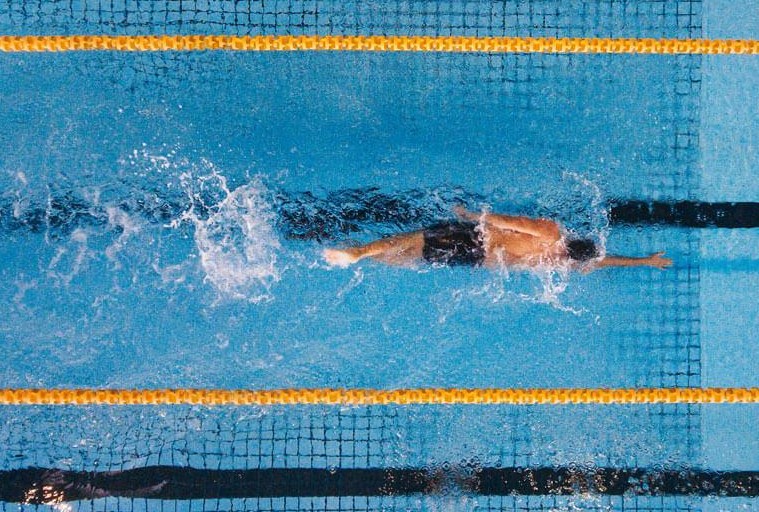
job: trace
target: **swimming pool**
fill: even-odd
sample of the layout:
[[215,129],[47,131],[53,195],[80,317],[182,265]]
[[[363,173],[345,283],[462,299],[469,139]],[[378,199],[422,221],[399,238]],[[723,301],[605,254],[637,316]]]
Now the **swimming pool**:
[[[708,204],[757,201],[757,56],[381,52],[122,52],[6,53],[0,57],[0,146],[2,297],[3,388],[140,388],[263,389],[296,388],[654,388],[759,386],[755,369],[759,233],[750,228],[691,227],[719,222]],[[612,478],[597,468],[703,472],[756,471],[759,464],[759,442],[753,428],[757,405],[641,405],[101,406],[2,406],[5,497],[41,475],[11,472],[35,467],[77,472],[169,467],[216,471],[286,469],[278,493],[215,492],[229,473],[210,473],[209,492],[147,499],[165,473],[128,482],[133,497],[93,492],[58,506],[80,509],[267,510],[439,509],[512,510],[752,510],[756,492],[716,498],[707,492],[610,492]],[[58,1],[34,3],[0,0],[0,33],[7,35],[70,34],[385,35],[757,39],[756,6],[711,1],[571,2],[222,2]],[[610,253],[646,254],[663,249],[675,260],[674,268],[605,270],[586,275],[536,274],[455,268],[407,270],[366,263],[350,269],[327,268],[320,249],[418,228],[445,217],[459,203],[501,211],[551,216],[576,231],[604,240]],[[607,484],[563,495],[548,484],[532,492],[498,489],[483,493],[487,472],[512,468],[542,468],[559,481],[565,468]],[[644,214],[622,215],[635,201],[670,209],[657,224]],[[330,473],[368,487],[326,494]],[[684,203],[702,208],[692,223],[673,210]],[[384,470],[375,489],[371,474],[346,474],[346,470]],[[237,478],[274,478],[260,473],[237,474]]]

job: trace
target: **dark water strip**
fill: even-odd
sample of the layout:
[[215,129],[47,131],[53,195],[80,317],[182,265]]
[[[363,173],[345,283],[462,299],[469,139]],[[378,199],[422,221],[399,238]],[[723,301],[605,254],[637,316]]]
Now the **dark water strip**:
[[614,224],[662,224],[694,228],[754,228],[759,227],[759,202],[703,202],[689,201],[667,202],[625,201],[612,206],[609,213],[610,222]]
[[0,471],[0,502],[44,503],[83,500],[107,497],[125,497],[169,500],[293,497],[429,495],[458,493],[480,495],[569,495],[584,494],[609,495],[753,497],[759,496],[759,471],[717,472],[691,469],[665,470],[631,468],[513,467],[462,468],[454,466],[426,468],[356,468],[326,469],[304,468],[230,470],[214,470],[169,466],[151,466],[120,471],[104,472],[86,472],[36,468]]
[[[468,205],[476,211],[479,204],[487,203],[486,198],[457,189],[411,190],[389,194],[375,188],[337,190],[320,196],[307,192],[293,193],[277,192],[269,198],[275,215],[277,231],[287,239],[320,241],[339,239],[359,232],[394,233],[421,228],[452,217],[452,208],[458,204]],[[687,228],[759,228],[759,202],[721,202],[616,200],[607,206],[610,223],[614,225],[665,225]],[[15,207],[12,202],[0,202],[0,229],[7,231],[25,230],[55,236],[69,233],[79,227],[108,225],[108,215],[104,206],[94,205],[70,192],[49,198],[45,205],[26,204],[23,209]],[[163,198],[153,192],[143,196],[115,202],[111,205],[128,214],[138,216],[149,223],[166,225],[180,219],[192,206],[180,199]],[[212,200],[198,202],[192,207],[194,215],[202,220],[215,213]],[[504,212],[552,217],[556,212],[541,211],[526,204]]]

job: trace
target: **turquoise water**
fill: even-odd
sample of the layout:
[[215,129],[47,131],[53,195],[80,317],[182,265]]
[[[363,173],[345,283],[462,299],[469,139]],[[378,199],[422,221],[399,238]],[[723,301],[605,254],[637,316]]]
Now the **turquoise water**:
[[[316,53],[234,54],[220,52],[143,54],[103,53],[0,55],[0,234],[2,387],[196,387],[223,388],[339,387],[620,387],[757,386],[757,230],[608,225],[609,205],[629,200],[758,201],[756,57]],[[677,406],[274,408],[3,408],[0,436],[7,448],[0,470],[33,466],[85,470],[126,469],[163,464],[209,468],[434,466],[438,464],[627,466],[757,470],[756,406]],[[749,6],[730,23],[725,7],[713,2],[444,2],[341,3],[315,2],[232,3],[156,2],[149,14],[141,2],[53,2],[31,6],[0,0],[1,34],[131,33],[346,33],[757,38]],[[324,266],[319,251],[417,227],[447,217],[457,202],[500,211],[552,216],[573,230],[605,241],[607,252],[638,255],[665,249],[675,263],[670,270],[628,269],[573,275],[456,269],[394,269],[367,262],[346,270]],[[638,497],[498,498],[454,496],[377,502],[357,499],[186,503],[112,499],[78,503],[83,508],[323,509],[424,508],[498,509],[751,510],[757,499]],[[391,198],[401,214],[364,208],[367,198]]]
[[[398,222],[360,224],[361,229],[321,243],[286,239],[277,229],[278,195],[313,193],[338,217],[345,206],[328,201],[331,192],[370,186],[399,199],[424,190],[416,205],[446,219],[459,196],[478,206],[558,216],[580,232],[607,235],[605,208],[610,198],[646,198],[641,188],[660,182],[655,195],[690,197],[691,164],[666,153],[666,133],[675,130],[677,99],[663,96],[680,63],[641,59],[547,57],[557,78],[547,82],[533,99],[559,97],[550,108],[511,109],[473,83],[454,96],[453,82],[440,83],[425,56],[279,55],[234,55],[236,73],[225,86],[191,82],[162,92],[144,91],[129,105],[95,74],[77,75],[62,66],[79,64],[89,56],[8,57],[17,61],[18,82],[43,75],[58,85],[45,104],[14,103],[25,120],[11,132],[20,143],[6,152],[8,207],[21,221],[7,232],[6,261],[21,260],[11,273],[19,283],[7,288],[8,300],[26,308],[43,308],[50,326],[33,330],[40,339],[23,341],[9,367],[23,370],[17,385],[104,385],[135,378],[133,385],[270,387],[273,380],[289,386],[345,385],[378,386],[450,385],[541,386],[644,385],[639,373],[659,372],[659,360],[619,353],[614,365],[605,364],[610,343],[640,335],[669,313],[659,309],[679,295],[691,309],[698,303],[687,274],[698,260],[695,232],[679,229],[615,230],[608,250],[635,254],[667,249],[678,263],[668,274],[644,269],[579,276],[503,274],[457,269],[409,271],[364,264],[351,270],[328,269],[319,261],[321,248],[416,227]],[[31,210],[49,210],[52,196],[66,218],[72,209],[83,214],[30,234]],[[66,362],[35,376],[33,356],[45,345]],[[598,68],[615,81],[581,89],[573,85]],[[380,73],[407,92],[400,107],[389,101],[390,85],[377,80]],[[58,115],[75,95],[80,101],[73,131],[63,127],[72,120]],[[616,90],[637,79],[639,90],[619,105]],[[640,75],[628,72],[641,66],[662,77],[650,88]],[[255,78],[287,64],[295,69],[261,81]],[[71,325],[65,340],[48,338],[68,321]],[[604,137],[610,122],[620,127],[620,140]],[[507,373],[492,363],[502,358],[515,362]],[[117,348],[94,351],[82,338]],[[168,201],[173,206],[164,217],[155,218],[155,211]],[[174,359],[178,350],[197,363],[187,365]],[[159,376],[154,362],[165,357],[167,372]],[[548,357],[564,339],[561,361]],[[377,355],[354,358],[357,345]],[[413,373],[425,364],[447,371]],[[590,109],[592,102],[606,100],[610,109]],[[303,90],[320,91],[316,106]],[[154,204],[151,216],[138,209],[143,203]],[[597,369],[597,375],[577,370],[585,365]],[[670,168],[680,166],[682,175],[668,176]],[[356,74],[367,59],[376,65]],[[330,70],[311,77],[310,68]],[[381,361],[389,352],[396,363]],[[613,286],[616,293],[595,292]]]

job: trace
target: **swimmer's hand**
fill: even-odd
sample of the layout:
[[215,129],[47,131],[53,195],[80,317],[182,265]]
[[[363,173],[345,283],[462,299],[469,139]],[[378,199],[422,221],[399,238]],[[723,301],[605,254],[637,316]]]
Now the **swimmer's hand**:
[[673,260],[669,258],[663,257],[665,251],[661,251],[650,255],[647,259],[647,264],[658,269],[663,270],[673,265]]
[[322,253],[323,258],[329,265],[341,268],[345,268],[358,261],[360,258],[349,249],[325,249]]

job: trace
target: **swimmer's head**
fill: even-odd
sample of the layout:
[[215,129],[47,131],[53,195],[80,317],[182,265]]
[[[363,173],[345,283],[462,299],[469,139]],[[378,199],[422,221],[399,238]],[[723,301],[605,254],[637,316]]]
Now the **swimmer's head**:
[[566,242],[567,253],[572,260],[579,262],[585,262],[598,257],[599,255],[599,251],[595,243],[589,239],[571,239]]

